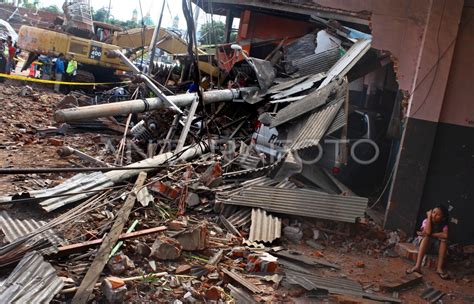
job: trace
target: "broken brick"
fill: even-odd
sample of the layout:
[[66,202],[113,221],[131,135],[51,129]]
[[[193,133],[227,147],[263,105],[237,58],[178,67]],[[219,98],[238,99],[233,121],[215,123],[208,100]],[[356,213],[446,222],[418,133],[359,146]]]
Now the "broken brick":
[[177,236],[176,235],[176,239],[181,245],[183,250],[189,251],[202,250],[207,249],[208,235],[208,231],[206,225],[202,224],[203,225],[196,226],[185,231]]
[[156,258],[162,260],[175,260],[179,258],[181,254],[182,247],[178,241],[174,239],[167,237],[160,237],[156,239],[151,249],[150,257]]

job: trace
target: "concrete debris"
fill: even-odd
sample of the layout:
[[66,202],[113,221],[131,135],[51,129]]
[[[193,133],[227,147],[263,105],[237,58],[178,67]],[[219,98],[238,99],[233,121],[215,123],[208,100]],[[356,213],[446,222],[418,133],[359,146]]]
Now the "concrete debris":
[[150,203],[154,202],[154,198],[149,192],[147,188],[148,187],[142,187],[137,193],[137,201],[144,207],[148,206]]
[[181,233],[176,236],[176,240],[181,244],[182,249],[188,251],[203,250],[207,248],[208,244],[208,236],[209,238],[208,230],[205,224],[202,224],[197,226],[189,228],[185,231]]
[[188,207],[193,207],[198,205],[202,202],[200,202],[200,197],[196,194],[192,192],[189,192],[186,201],[186,203]]
[[155,258],[162,260],[174,260],[178,259],[181,255],[182,247],[180,243],[176,240],[172,238],[164,237],[160,237],[155,240],[152,246],[151,250],[150,257]]
[[119,276],[119,275],[123,275],[126,271],[134,269],[135,267],[134,263],[129,257],[122,253],[121,253],[112,257],[107,264],[107,266],[112,275]]
[[102,281],[101,288],[101,290],[103,293],[107,302],[107,303],[114,304],[123,303],[124,301],[127,290],[125,283],[121,284],[117,284],[117,280],[112,280],[109,278],[107,278]]

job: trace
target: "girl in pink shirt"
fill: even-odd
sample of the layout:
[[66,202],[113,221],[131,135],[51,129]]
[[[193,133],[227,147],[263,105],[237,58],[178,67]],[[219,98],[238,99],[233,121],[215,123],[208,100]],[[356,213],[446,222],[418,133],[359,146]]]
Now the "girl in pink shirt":
[[422,222],[421,231],[417,234],[422,238],[420,244],[416,263],[414,267],[407,270],[406,274],[414,272],[421,273],[421,266],[424,255],[428,252],[438,253],[437,267],[436,271],[442,279],[448,279],[448,275],[444,270],[444,262],[446,257],[447,249],[448,230],[449,212],[445,206],[440,205],[427,212],[427,218]]

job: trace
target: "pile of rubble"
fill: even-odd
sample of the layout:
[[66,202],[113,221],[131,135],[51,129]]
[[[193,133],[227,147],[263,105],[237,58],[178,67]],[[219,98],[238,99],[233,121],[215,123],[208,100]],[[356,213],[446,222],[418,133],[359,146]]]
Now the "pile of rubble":
[[[188,303],[209,301],[246,303],[292,301],[303,295],[321,300],[362,302],[368,300],[397,303],[403,302],[397,295],[370,284],[365,286],[352,278],[336,260],[354,250],[377,258],[392,255],[399,238],[387,235],[366,220],[367,198],[358,196],[336,178],[323,165],[310,161],[321,140],[330,136],[344,139],[347,135],[348,99],[348,72],[370,47],[370,39],[356,40],[345,49],[341,46],[318,53],[298,47],[307,37],[282,50],[286,57],[274,70],[269,61],[247,58],[255,77],[246,87],[165,96],[145,75],[139,74],[146,84],[132,84],[128,89],[132,97],[147,96],[148,89],[158,97],[101,103],[89,95],[75,93],[56,103],[55,119],[63,124],[50,127],[48,122],[20,117],[22,103],[8,103],[1,117],[11,129],[1,135],[12,142],[36,143],[60,148],[59,156],[76,159],[76,168],[62,168],[64,161],[38,171],[42,174],[68,174],[68,178],[59,183],[47,182],[34,186],[7,190],[14,195],[0,197],[0,203],[11,208],[0,213],[0,228],[5,236],[0,250],[0,268],[12,270],[0,288],[0,302],[61,302],[84,303],[92,299],[110,303],[133,302],[157,302]],[[23,105],[36,113],[52,114],[50,105],[36,101]],[[35,205],[37,215],[25,216],[24,207]],[[339,256],[325,254],[326,247],[338,247]],[[364,259],[359,258],[354,264],[357,269],[365,269]],[[7,142],[1,147],[13,154],[12,145]],[[26,166],[12,160],[11,165]]]

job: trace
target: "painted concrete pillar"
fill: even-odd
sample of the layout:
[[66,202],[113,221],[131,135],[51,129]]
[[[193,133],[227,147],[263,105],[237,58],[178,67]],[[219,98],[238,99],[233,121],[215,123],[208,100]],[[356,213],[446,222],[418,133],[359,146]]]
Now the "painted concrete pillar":
[[417,220],[424,192],[427,175],[444,99],[463,7],[465,1],[459,0],[432,0],[428,7],[428,12],[421,45],[416,66],[415,76],[411,88],[408,116],[401,142],[401,147],[394,173],[385,222],[385,228],[399,228],[409,233],[413,233],[416,229]]

